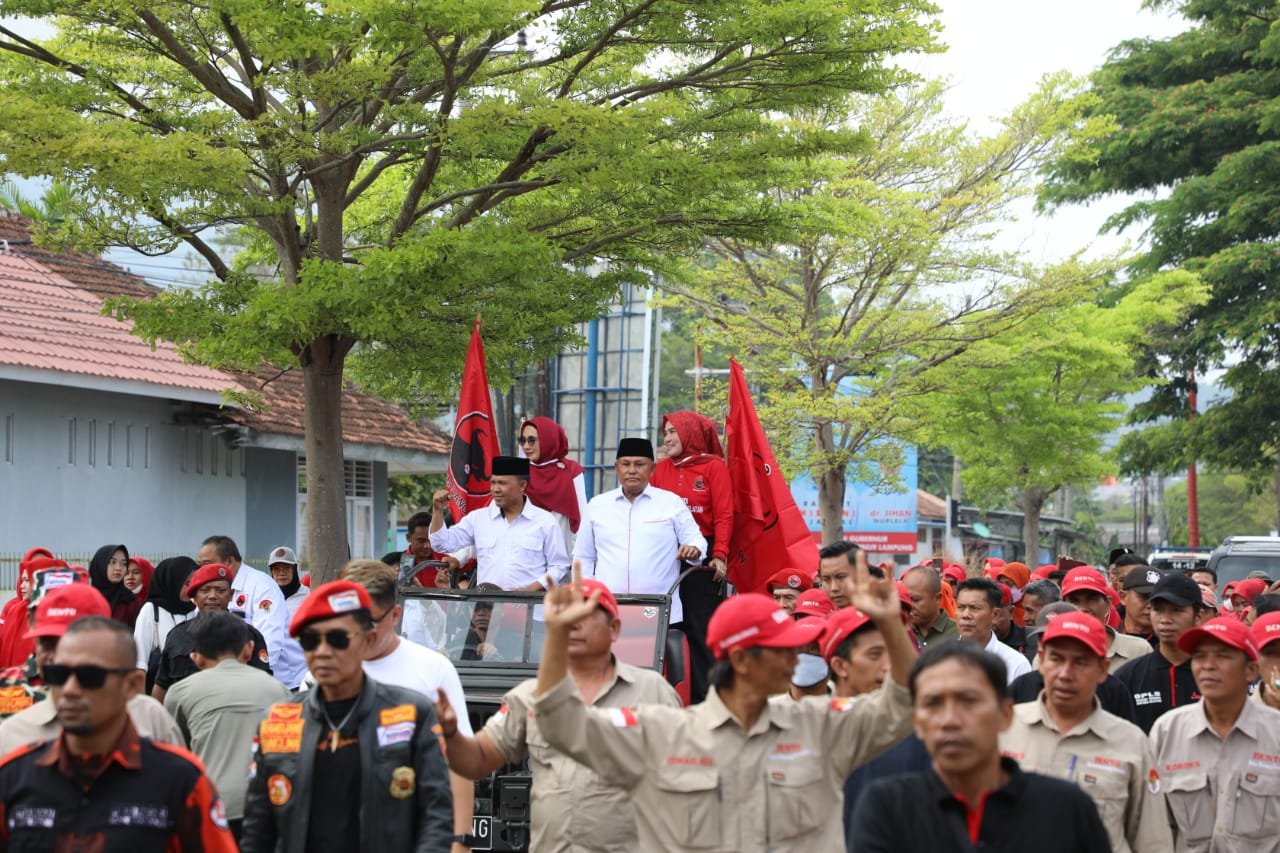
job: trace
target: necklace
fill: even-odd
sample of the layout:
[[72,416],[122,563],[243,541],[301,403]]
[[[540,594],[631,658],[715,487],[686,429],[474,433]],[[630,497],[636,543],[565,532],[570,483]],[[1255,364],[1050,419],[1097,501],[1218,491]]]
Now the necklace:
[[358,699],[352,706],[342,720],[335,725],[327,712],[327,708],[322,700],[320,704],[323,717],[331,730],[330,735],[330,751],[334,754],[338,750],[341,738],[340,736],[341,730],[352,716],[358,705]]

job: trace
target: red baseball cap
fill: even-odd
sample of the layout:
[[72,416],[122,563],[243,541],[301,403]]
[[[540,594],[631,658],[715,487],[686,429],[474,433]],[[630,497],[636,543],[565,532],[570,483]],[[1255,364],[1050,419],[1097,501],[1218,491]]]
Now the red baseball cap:
[[335,580],[315,588],[302,601],[289,625],[290,635],[296,637],[307,624],[360,610],[372,611],[372,603],[367,590],[360,584],[347,580]]
[[824,630],[819,642],[822,656],[829,662],[834,655],[838,647],[853,633],[871,621],[870,617],[853,607],[847,607],[834,613],[825,620]]
[[62,637],[73,622],[86,616],[111,617],[111,608],[104,596],[90,584],[73,583],[52,590],[42,597],[35,610],[35,625],[25,633],[25,638],[30,639],[41,637]]
[[785,568],[771,576],[767,582],[767,589],[771,592],[776,588],[788,588],[799,592],[813,588],[813,575],[793,568]]
[[1238,582],[1234,588],[1230,595],[1243,597],[1247,602],[1252,603],[1257,596],[1265,591],[1269,584],[1265,581],[1254,578]]
[[1049,565],[1042,565],[1035,569],[1031,574],[1034,579],[1045,580],[1051,579],[1051,575],[1057,571],[1057,567],[1051,564]]
[[1258,648],[1248,626],[1235,617],[1227,616],[1210,619],[1198,626],[1185,631],[1177,640],[1177,648],[1191,655],[1202,640],[1212,639],[1245,652],[1250,660],[1257,660]]
[[1110,598],[1109,592],[1110,588],[1105,577],[1098,571],[1091,567],[1077,567],[1069,570],[1064,577],[1062,588],[1063,597],[1078,591],[1088,591]]
[[909,610],[914,606],[909,592],[904,582],[900,580],[894,582],[901,605]]
[[798,623],[770,597],[757,593],[745,593],[725,600],[717,608],[708,623],[706,634],[707,644],[716,659],[724,659],[732,649],[757,647],[772,648],[794,648],[806,645],[815,639],[813,629]]
[[225,580],[229,583],[234,579],[234,572],[225,565],[214,563],[199,567],[189,578],[187,584],[187,594],[189,599],[194,600],[195,593],[199,587],[214,581]]
[[1257,618],[1250,629],[1253,640],[1259,651],[1271,643],[1280,640],[1280,612],[1272,611]]
[[944,578],[951,578],[958,583],[963,582],[966,578],[966,573],[964,569],[957,564],[948,564],[944,569],[942,573]]
[[835,611],[834,604],[822,589],[810,589],[801,593],[797,599],[793,614],[796,619],[811,618],[809,617],[825,618]]
[[1102,623],[1090,614],[1079,611],[1064,613],[1050,620],[1039,641],[1042,645],[1055,639],[1066,638],[1077,640],[1083,643],[1099,657],[1108,657],[1109,638]]
[[600,590],[600,596],[598,602],[599,606],[610,615],[612,619],[620,619],[619,607],[615,596],[603,582],[593,578],[582,578],[581,583],[582,595],[587,598],[596,590]]

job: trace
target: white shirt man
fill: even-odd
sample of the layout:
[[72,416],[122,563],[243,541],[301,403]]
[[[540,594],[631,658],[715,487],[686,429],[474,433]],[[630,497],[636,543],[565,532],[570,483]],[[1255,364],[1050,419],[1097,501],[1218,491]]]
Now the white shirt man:
[[445,492],[438,492],[433,499],[434,512],[429,536],[431,547],[440,552],[454,552],[474,544],[477,562],[475,585],[490,583],[504,590],[538,591],[568,579],[569,561],[561,531],[552,514],[533,505],[524,494],[528,482],[529,460],[515,457],[495,457],[492,464],[491,489],[492,500],[489,505],[468,513],[457,525],[443,528],[443,517],[448,498]]
[[[706,552],[707,544],[685,502],[677,494],[648,485],[654,465],[652,444],[646,439],[624,438],[620,444],[615,465],[621,484],[618,488],[594,497],[588,504],[587,517],[581,521],[573,557],[581,562],[583,576],[594,576],[615,593],[667,594],[679,578],[680,559],[697,560]],[[670,623],[682,622],[683,614],[679,595],[672,595]]]
[[226,565],[234,574],[231,586],[232,594],[229,611],[243,617],[247,623],[261,633],[266,643],[273,675],[287,688],[294,689],[302,683],[307,671],[301,648],[288,634],[289,611],[280,588],[271,576],[243,562],[237,547],[229,537],[213,536],[204,541],[196,559],[201,566],[216,563]]

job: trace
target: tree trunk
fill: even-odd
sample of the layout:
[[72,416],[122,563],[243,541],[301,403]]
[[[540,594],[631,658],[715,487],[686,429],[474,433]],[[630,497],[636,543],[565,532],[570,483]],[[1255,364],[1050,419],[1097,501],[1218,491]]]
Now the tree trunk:
[[335,578],[339,568],[350,558],[347,535],[341,401],[343,369],[349,344],[329,336],[312,343],[303,353],[302,364],[304,383],[307,492],[306,506],[307,548],[313,587]]
[[823,545],[841,540],[844,532],[843,505],[845,490],[845,469],[842,465],[838,470],[824,472],[818,479],[819,505],[822,520],[823,536]]
[[1043,506],[1051,491],[1042,488],[1032,487],[1023,489],[1022,498],[1022,508],[1024,516],[1023,531],[1023,541],[1026,552],[1025,561],[1030,564],[1039,562],[1039,525]]

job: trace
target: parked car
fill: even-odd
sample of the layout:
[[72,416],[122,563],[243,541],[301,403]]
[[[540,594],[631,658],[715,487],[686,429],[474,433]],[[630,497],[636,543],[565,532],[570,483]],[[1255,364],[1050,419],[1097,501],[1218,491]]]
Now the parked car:
[[1280,537],[1262,536],[1234,536],[1226,538],[1210,555],[1207,568],[1215,571],[1220,592],[1225,583],[1241,581],[1254,571],[1263,571],[1272,579],[1280,579]]
[[1211,555],[1215,549],[1211,547],[1167,547],[1163,546],[1152,551],[1148,558],[1148,565],[1161,571],[1169,571],[1173,570],[1188,572],[1207,566]]

